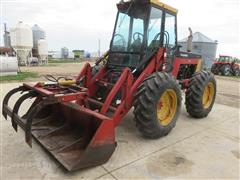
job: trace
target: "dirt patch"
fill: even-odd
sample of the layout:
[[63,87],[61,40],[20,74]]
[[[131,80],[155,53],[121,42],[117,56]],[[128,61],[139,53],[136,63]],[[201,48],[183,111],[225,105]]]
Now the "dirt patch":
[[240,159],[240,152],[235,150],[231,151],[231,152],[234,156],[235,157],[238,159]]
[[185,156],[180,154],[177,152],[168,152],[163,154],[162,154],[159,156],[154,156],[148,159],[146,163],[146,164],[148,171],[151,175],[152,176],[160,177],[161,176],[168,176],[166,177],[172,176],[176,176],[181,174],[185,174],[191,172],[191,169],[194,163],[190,160],[186,159],[186,157]]
[[50,74],[58,76],[69,75],[77,75],[80,71],[84,63],[65,63],[61,64],[60,63],[56,64],[51,64],[48,66],[44,66],[26,67],[21,67],[21,71],[26,71],[39,73],[37,74],[42,75]]

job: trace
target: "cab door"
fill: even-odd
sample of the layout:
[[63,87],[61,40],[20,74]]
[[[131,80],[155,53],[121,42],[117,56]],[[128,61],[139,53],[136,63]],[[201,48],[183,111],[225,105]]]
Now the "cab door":
[[175,54],[177,50],[177,21],[176,14],[171,13],[167,11],[165,11],[164,16],[164,21],[165,19],[164,26],[164,30],[166,35],[164,37],[164,47],[165,47],[167,51],[166,56],[166,69],[164,69],[168,72],[171,72],[173,69],[173,63]]

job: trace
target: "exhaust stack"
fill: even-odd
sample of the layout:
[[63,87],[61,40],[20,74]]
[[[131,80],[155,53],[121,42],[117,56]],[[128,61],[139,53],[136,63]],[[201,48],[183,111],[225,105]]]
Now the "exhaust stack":
[[187,52],[192,52],[192,43],[193,39],[192,30],[189,26],[188,30],[190,31],[190,35],[188,36],[187,47]]

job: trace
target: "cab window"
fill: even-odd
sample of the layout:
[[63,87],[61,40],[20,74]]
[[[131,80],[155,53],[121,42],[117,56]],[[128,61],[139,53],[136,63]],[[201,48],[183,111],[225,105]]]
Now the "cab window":
[[160,40],[160,35],[159,33],[161,32],[162,16],[163,13],[162,10],[152,7],[150,17],[148,31],[148,46],[152,46],[157,45],[159,46]]
[[[168,13],[166,13],[165,24],[165,30],[169,35],[169,47],[171,47],[171,48],[175,46],[176,44],[176,27],[175,29],[176,21],[176,16],[172,15]],[[166,44],[166,41],[165,42]]]

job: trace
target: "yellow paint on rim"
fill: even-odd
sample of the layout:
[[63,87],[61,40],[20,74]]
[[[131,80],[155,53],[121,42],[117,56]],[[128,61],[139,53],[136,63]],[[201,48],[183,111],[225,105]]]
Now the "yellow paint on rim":
[[176,14],[178,13],[178,10],[177,9],[170,6],[166,4],[161,2],[158,0],[150,0],[151,3],[161,7],[167,10],[168,10],[173,13]]
[[204,90],[203,96],[202,98],[202,102],[203,106],[205,109],[209,108],[212,103],[215,92],[214,84],[211,82],[209,82],[206,86]]
[[159,122],[162,126],[166,126],[170,124],[172,121],[176,113],[177,107],[177,96],[175,91],[171,89],[167,89],[160,98],[157,105],[157,117]]

